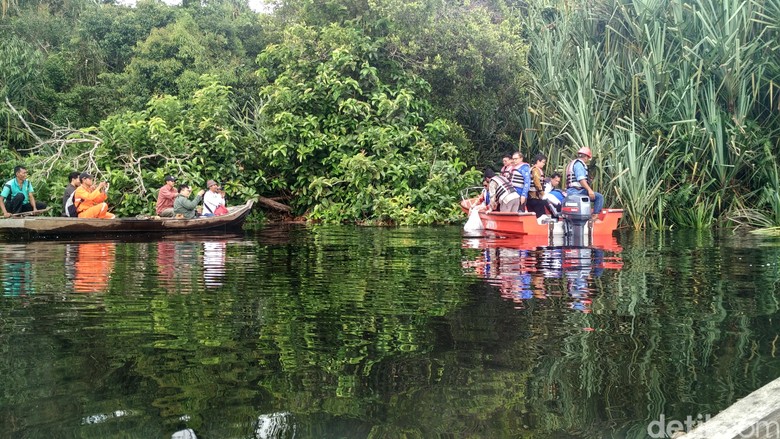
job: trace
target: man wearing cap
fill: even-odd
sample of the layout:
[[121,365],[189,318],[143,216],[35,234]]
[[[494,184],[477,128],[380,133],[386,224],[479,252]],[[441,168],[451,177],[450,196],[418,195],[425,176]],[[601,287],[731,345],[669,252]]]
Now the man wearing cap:
[[207,180],[207,190],[203,198],[203,207],[202,216],[213,216],[220,205],[225,206],[225,202],[224,193],[219,186],[214,180]]
[[93,185],[93,176],[86,172],[82,172],[80,179],[81,184],[76,190],[74,194],[74,200],[79,218],[91,218],[112,219],[116,217],[113,214],[108,212],[108,205],[104,202],[107,198],[106,192],[108,187],[108,183],[104,181],[100,182],[97,186]]
[[165,183],[159,190],[156,205],[156,215],[163,217],[174,217],[174,202],[178,196],[178,192],[175,186],[176,178],[170,175],[165,177]]
[[40,202],[36,202],[34,196],[34,190],[31,183],[27,178],[27,169],[23,166],[16,166],[14,169],[14,178],[5,183],[0,194],[0,208],[4,217],[9,217],[14,214],[28,212],[37,213],[37,211],[46,209],[46,204]]
[[591,182],[588,173],[587,163],[591,160],[592,156],[590,147],[581,147],[577,153],[577,157],[566,167],[566,173],[567,195],[576,194],[587,195],[594,204],[593,209],[594,216],[598,215],[602,210],[604,203],[603,195],[593,191],[590,184]]

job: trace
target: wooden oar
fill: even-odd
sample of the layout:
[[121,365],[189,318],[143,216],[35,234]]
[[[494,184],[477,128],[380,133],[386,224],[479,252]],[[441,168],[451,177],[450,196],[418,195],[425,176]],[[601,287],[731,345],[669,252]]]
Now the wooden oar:
[[11,218],[18,218],[30,216],[36,216],[44,213],[50,210],[52,208],[49,206],[44,209],[35,211],[35,212],[32,211],[19,213],[11,215]]

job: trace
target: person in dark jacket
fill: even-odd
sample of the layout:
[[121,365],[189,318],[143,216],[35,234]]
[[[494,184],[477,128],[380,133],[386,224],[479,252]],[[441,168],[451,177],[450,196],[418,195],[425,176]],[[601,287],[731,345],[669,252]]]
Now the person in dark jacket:
[[63,216],[70,217],[77,217],[77,213],[73,195],[78,187],[80,186],[80,173],[76,171],[69,173],[69,183],[66,187],[63,194]]
[[201,201],[204,193],[204,189],[199,191],[194,200],[190,200],[189,197],[191,193],[191,188],[185,184],[181,184],[178,188],[178,192],[179,194],[174,201],[174,205],[173,210],[176,217],[181,216],[186,219],[191,219],[196,218],[199,214],[197,210],[197,207]]

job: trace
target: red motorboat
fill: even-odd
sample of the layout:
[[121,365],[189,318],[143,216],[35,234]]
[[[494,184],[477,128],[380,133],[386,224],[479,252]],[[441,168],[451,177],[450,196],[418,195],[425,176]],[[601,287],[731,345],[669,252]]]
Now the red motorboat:
[[[546,236],[551,240],[557,235],[563,236],[565,232],[565,222],[559,219],[551,218],[537,218],[533,212],[487,212],[483,210],[478,212],[484,229],[495,232],[500,234]],[[610,236],[617,229],[619,220],[623,214],[623,209],[603,209],[598,215],[597,219],[589,220],[587,226],[590,235],[595,239],[599,236]],[[479,205],[479,196],[468,198],[464,196],[469,189],[461,193],[462,199],[460,205],[465,214],[469,214],[472,208]]]

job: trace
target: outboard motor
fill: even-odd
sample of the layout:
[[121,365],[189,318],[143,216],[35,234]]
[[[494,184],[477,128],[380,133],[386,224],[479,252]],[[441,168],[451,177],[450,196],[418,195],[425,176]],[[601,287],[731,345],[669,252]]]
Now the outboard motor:
[[590,245],[590,221],[592,212],[591,203],[588,195],[576,194],[571,194],[564,199],[561,210],[561,216],[564,220],[565,236],[566,245],[583,247]]

